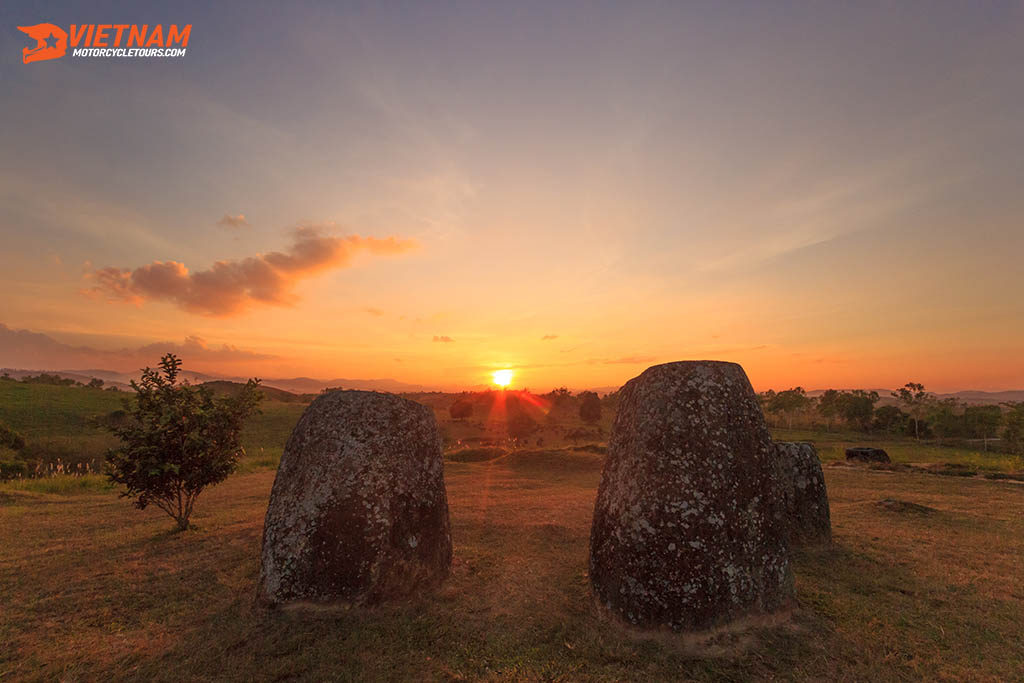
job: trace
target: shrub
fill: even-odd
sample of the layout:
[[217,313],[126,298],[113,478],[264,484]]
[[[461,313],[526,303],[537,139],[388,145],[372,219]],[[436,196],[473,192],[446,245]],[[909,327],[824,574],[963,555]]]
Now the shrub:
[[176,520],[179,530],[187,530],[195,501],[204,488],[221,482],[236,468],[238,458],[242,451],[239,436],[246,420],[257,408],[262,395],[258,390],[259,380],[250,380],[236,397],[216,398],[208,388],[176,383],[182,362],[174,354],[167,354],[160,360],[160,371],[144,368],[140,382],[131,382],[137,396],[125,401],[125,409],[132,419],[125,425],[110,425],[106,428],[122,440],[122,445],[110,451],[107,457],[107,475],[110,481],[127,487],[122,496],[133,498],[135,506],[142,510],[152,503]]
[[587,423],[591,424],[599,422],[601,418],[601,403],[600,399],[596,393],[591,391],[584,391],[579,396],[581,400],[580,404],[579,413],[581,420]]
[[909,424],[909,415],[905,413],[896,406],[892,405],[888,405],[877,408],[874,412],[873,425],[873,430],[890,434],[905,434]]
[[530,415],[525,412],[520,411],[510,412],[507,422],[507,430],[510,438],[518,440],[524,439],[530,436],[538,427],[537,423]]
[[0,450],[0,481],[5,481],[10,479],[26,477],[29,473],[29,468],[27,463],[14,457],[13,453],[5,453]]
[[1006,404],[1009,410],[1005,417],[1005,423],[1006,425],[1003,437],[1006,443],[1006,450],[1013,453],[1024,454],[1024,402],[1015,402]]
[[25,448],[26,442],[22,435],[9,427],[4,423],[0,421],[0,447],[7,448],[15,451],[19,451]]

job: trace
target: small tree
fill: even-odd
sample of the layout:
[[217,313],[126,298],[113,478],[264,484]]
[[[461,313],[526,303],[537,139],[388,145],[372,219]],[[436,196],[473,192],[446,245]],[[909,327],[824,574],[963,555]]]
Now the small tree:
[[817,410],[822,417],[825,418],[827,431],[830,431],[832,422],[836,418],[840,415],[840,392],[834,389],[828,389],[818,398],[817,405]]
[[932,398],[923,385],[918,383],[909,382],[891,395],[896,398],[906,407],[914,424],[915,439],[920,439],[920,422],[927,415]]
[[984,450],[988,451],[988,440],[995,438],[1003,420],[1002,409],[997,405],[973,405],[965,407],[963,416],[964,428],[968,435],[973,438],[979,438],[983,440]]
[[933,432],[938,438],[940,445],[944,438],[962,436],[963,420],[959,411],[961,403],[955,398],[949,398],[942,400],[935,400],[930,403],[928,412],[926,417]]
[[589,424],[594,424],[600,421],[601,417],[601,402],[599,397],[595,392],[589,391],[585,391],[578,395],[581,399],[579,413],[581,420]]
[[1004,428],[1003,438],[1009,451],[1015,453],[1024,455],[1024,402],[1009,402],[1004,404],[1009,410],[1004,416],[1005,430]]
[[508,413],[507,424],[506,426],[509,437],[517,441],[525,440],[537,430],[538,426],[536,421],[527,413],[521,410],[516,410]]
[[873,430],[893,434],[904,434],[906,429],[906,424],[908,416],[896,406],[892,405],[886,405],[878,408],[874,411]]
[[123,424],[109,424],[107,429],[121,439],[123,445],[109,452],[106,465],[109,481],[127,487],[122,496],[133,498],[136,508],[143,509],[152,503],[172,517],[181,531],[187,530],[196,499],[205,487],[222,482],[234,470],[242,450],[238,438],[247,418],[256,411],[263,394],[258,390],[259,380],[250,380],[236,397],[215,398],[209,388],[176,383],[182,361],[173,354],[167,354],[160,360],[160,370],[144,369],[140,382],[131,381],[136,396],[123,402],[130,419]]
[[855,390],[850,392],[843,392],[839,393],[838,407],[839,413],[847,423],[864,431],[869,431],[874,411],[874,404],[880,399],[876,391]]
[[104,386],[104,380],[97,378],[91,378],[89,382],[85,385],[90,388],[94,388],[99,389]]
[[558,406],[568,402],[571,398],[571,392],[565,386],[554,389],[545,396],[553,405]]
[[809,407],[811,403],[811,399],[807,397],[804,389],[800,386],[768,396],[766,408],[773,413],[781,414],[787,417],[787,422],[788,428],[792,428],[793,420],[793,416]]

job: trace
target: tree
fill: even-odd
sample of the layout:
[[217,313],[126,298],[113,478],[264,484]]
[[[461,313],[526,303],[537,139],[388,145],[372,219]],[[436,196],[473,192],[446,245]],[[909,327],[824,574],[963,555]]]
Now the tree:
[[935,400],[930,403],[927,418],[929,425],[941,443],[942,438],[962,436],[962,419],[958,413],[959,401],[953,397],[942,400]]
[[1010,402],[1003,404],[1008,408],[1008,412],[1004,416],[1005,427],[1003,437],[1009,451],[1024,455],[1024,402]]
[[926,391],[924,385],[917,383],[909,382],[895,392],[892,392],[892,396],[898,399],[906,408],[914,424],[915,439],[920,439],[920,422],[926,415],[933,397]]
[[793,416],[809,407],[811,403],[811,399],[806,396],[805,390],[801,387],[795,387],[772,395],[768,398],[767,405],[767,409],[772,413],[784,415],[787,419],[788,428],[792,429]]
[[979,438],[983,440],[984,450],[988,451],[987,444],[989,439],[996,438],[998,430],[1003,420],[1002,409],[997,405],[971,405],[964,409],[963,417],[964,429],[968,436],[972,438]]
[[91,378],[89,382],[85,385],[90,388],[96,388],[98,389],[104,387],[104,380],[97,378]]
[[827,431],[830,431],[832,420],[840,416],[840,408],[839,404],[840,392],[834,389],[828,389],[818,398],[817,405],[817,409],[820,415],[825,418],[826,422]]
[[454,420],[460,420],[472,417],[473,411],[473,403],[467,399],[463,398],[459,398],[453,402],[449,409],[450,417]]
[[589,391],[584,391],[577,396],[581,399],[579,413],[581,420],[589,424],[593,424],[599,422],[601,418],[601,402],[599,397],[595,392]]
[[571,392],[565,386],[554,389],[544,396],[546,398],[555,406],[559,406],[567,402],[571,399]]
[[856,390],[848,392],[840,392],[837,401],[838,412],[847,423],[857,427],[863,431],[869,430],[874,411],[874,405],[879,399],[879,395],[873,391]]
[[127,488],[121,496],[133,498],[136,508],[143,509],[152,503],[172,517],[181,531],[187,530],[196,499],[205,488],[223,481],[236,468],[238,456],[244,452],[238,438],[247,418],[256,411],[263,394],[258,389],[260,380],[250,380],[236,396],[215,398],[210,388],[176,383],[182,361],[173,354],[167,354],[161,359],[158,370],[144,368],[140,382],[131,381],[136,397],[124,400],[125,410],[131,418],[124,424],[109,424],[106,429],[121,439],[122,444],[108,453],[106,465],[108,480]]
[[909,416],[896,406],[891,405],[887,405],[875,409],[872,427],[874,431],[884,432],[890,434],[901,434],[905,433],[907,420]]

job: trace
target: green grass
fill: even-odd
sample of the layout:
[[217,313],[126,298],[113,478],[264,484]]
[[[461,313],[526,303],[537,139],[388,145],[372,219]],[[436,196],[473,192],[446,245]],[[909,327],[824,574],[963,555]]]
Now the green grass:
[[36,384],[27,384],[8,380],[0,382],[0,419],[31,441],[38,438],[69,437],[77,438],[85,434],[99,433],[88,424],[92,416],[105,415],[122,407],[121,400],[130,394],[86,388]]
[[909,438],[862,434],[854,432],[818,432],[803,430],[790,430],[774,428],[771,433],[775,441],[806,441],[814,444],[822,461],[845,460],[845,449],[852,446],[867,445],[884,449],[895,463],[924,463],[928,464],[949,463],[964,465],[983,471],[1008,472],[1024,470],[1024,457],[1002,453],[986,452],[980,450],[921,443]]
[[247,452],[246,456],[240,459],[238,465],[236,472],[242,474],[267,470],[276,470],[279,464],[283,451],[283,447],[273,447],[265,449],[261,447]]
[[261,447],[268,450],[273,449],[283,449],[289,435],[306,407],[306,404],[265,401],[260,404],[261,412],[250,419],[242,433],[241,440],[244,449],[249,456],[255,455]]
[[[57,459],[66,464],[89,463],[93,470],[101,467],[107,450],[119,444],[117,438],[91,425],[91,419],[123,408],[122,400],[132,394],[77,387],[31,384],[0,380],[0,419],[26,437],[27,446],[20,456],[31,463],[55,463]],[[241,460],[243,471],[276,466],[288,436],[306,406],[302,403],[269,401],[261,403],[261,413],[251,418],[240,437],[247,456]]]
[[89,474],[80,476],[60,475],[45,477],[13,480],[0,483],[0,492],[27,492],[58,495],[65,496],[110,491],[115,491],[115,486],[107,481],[104,476],[97,474]]

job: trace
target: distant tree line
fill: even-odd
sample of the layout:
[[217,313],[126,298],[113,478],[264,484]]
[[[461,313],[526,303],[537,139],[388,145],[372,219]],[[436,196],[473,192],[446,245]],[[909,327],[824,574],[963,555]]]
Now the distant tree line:
[[[57,386],[75,386],[102,389],[105,383],[101,378],[92,378],[86,383],[81,382],[70,378],[65,378],[58,375],[43,372],[37,375],[27,375],[18,380],[12,377],[6,371],[0,376],[0,380],[11,381],[17,381],[26,384],[39,384]],[[111,386],[106,389],[115,391],[118,389],[114,386]]]
[[[536,395],[527,390],[488,390],[458,394],[448,408],[449,415],[453,421],[460,422],[491,414],[498,406],[504,416],[509,438],[515,441],[523,441],[535,435],[542,421],[563,420],[578,416],[581,421],[600,432],[602,416],[613,412],[617,401],[617,392],[602,397],[592,391],[582,391],[574,394],[565,387],[560,387],[544,394]],[[593,430],[576,430],[581,438],[592,435]]]
[[877,391],[829,389],[816,397],[808,396],[801,386],[778,392],[770,390],[760,394],[763,409],[772,424],[792,429],[796,426],[824,427],[829,431],[838,426],[861,432],[911,436],[917,439],[966,439],[982,441],[987,450],[989,440],[999,440],[999,450],[1015,453],[1024,453],[1024,402],[1011,402],[998,405],[969,405],[955,398],[942,399],[927,391],[921,383],[908,382],[905,386],[891,393],[897,404],[875,406],[882,399]]

